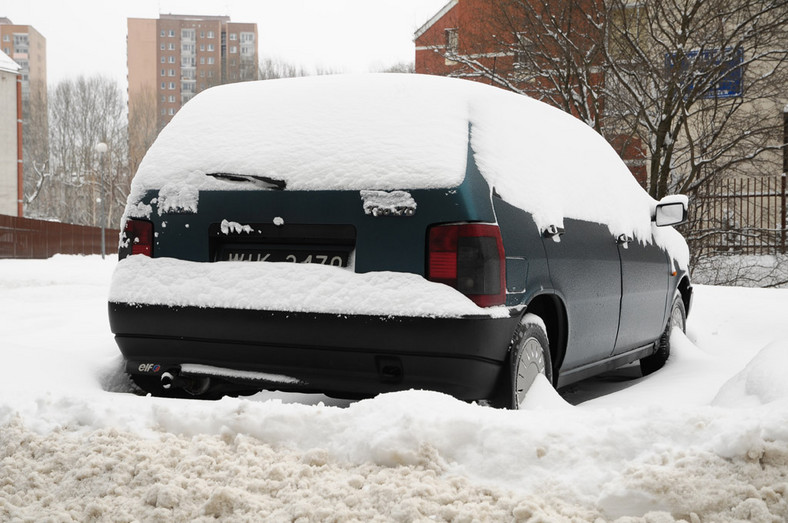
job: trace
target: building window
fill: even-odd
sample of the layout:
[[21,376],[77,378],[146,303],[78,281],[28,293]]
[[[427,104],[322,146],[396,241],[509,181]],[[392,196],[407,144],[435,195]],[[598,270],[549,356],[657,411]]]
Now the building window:
[[205,77],[205,72],[206,71],[202,70],[200,72],[200,77],[204,77],[203,78]]
[[174,37],[175,35],[175,31],[172,29],[170,29],[168,35],[170,37]]
[[162,55],[160,60],[162,64],[166,63],[166,57]]
[[162,43],[160,45],[160,50],[163,50],[161,51],[165,50],[165,45],[166,44]]
[[231,46],[230,49],[230,53],[233,54],[237,53],[237,46]]
[[208,71],[208,77],[211,78],[213,77],[213,71]]
[[207,38],[212,39],[214,38],[214,32],[212,31],[208,31],[207,34]]
[[175,49],[175,44],[173,43],[169,43],[168,48],[170,50],[174,51]]
[[10,49],[8,48],[4,48],[4,52],[5,54],[10,55],[11,53],[10,54]]
[[172,64],[175,63],[175,57],[173,56],[169,56],[168,61],[168,62]]
[[205,59],[204,57],[200,57],[200,64],[203,65],[205,64]]
[[525,33],[519,32],[515,34],[517,45],[514,51],[514,57],[513,64],[516,69],[526,69],[531,55],[533,54],[535,47],[533,41],[528,38]]
[[236,41],[237,39],[237,34],[235,33],[231,33],[230,36],[230,40],[232,41]]
[[166,89],[166,82],[161,82],[161,89],[164,90]]
[[168,110],[168,114],[171,116],[174,115],[174,108],[169,108]]
[[449,28],[445,30],[445,40],[446,50],[447,54],[457,54],[458,50],[458,28]]
[[161,76],[165,76],[165,69],[161,69]]
[[160,112],[160,113],[162,116],[166,115],[166,109],[164,108],[162,108]]
[[6,42],[10,42],[10,38],[7,34],[3,36],[3,41]]
[[170,82],[169,84],[169,88],[170,90],[174,90],[176,86],[176,85],[174,82]]
[[169,71],[169,75],[170,77],[174,77],[175,75],[175,71],[174,69],[170,69]]
[[194,29],[182,29],[181,32],[181,38],[184,39],[189,40],[193,40],[195,37],[195,33]]
[[252,32],[241,32],[241,42],[244,43],[249,43],[254,42],[254,33]]
[[166,101],[166,97],[167,96],[163,95],[161,97],[161,103],[165,103]]
[[214,57],[208,57],[208,62],[206,62],[210,65],[214,64]]
[[205,50],[205,46],[206,45],[202,44],[200,46],[200,51],[204,52]]
[[175,97],[174,95],[170,95],[169,98],[169,102],[174,103],[175,101]]
[[206,49],[210,52],[212,52],[216,49],[215,48],[213,44],[208,44],[208,49]]
[[166,34],[165,30],[161,30],[160,34],[160,38],[161,36],[162,38],[166,36]]

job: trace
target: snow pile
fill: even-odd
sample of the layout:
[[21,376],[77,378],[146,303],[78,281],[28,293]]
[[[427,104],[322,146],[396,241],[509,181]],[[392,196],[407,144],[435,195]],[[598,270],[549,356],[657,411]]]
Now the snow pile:
[[[475,82],[425,75],[371,74],[367,75],[329,76],[248,82],[215,87],[197,95],[170,122],[147,153],[133,181],[127,215],[135,215],[146,191],[167,188],[166,202],[175,201],[178,207],[190,208],[196,190],[254,190],[256,185],[223,180],[207,175],[217,173],[267,177],[286,182],[287,190],[387,190],[456,187],[464,179],[469,145],[481,173],[505,200],[532,213],[539,230],[555,225],[561,227],[566,217],[608,224],[612,235],[629,234],[644,242],[652,242],[651,218],[656,204],[637,183],[610,145],[597,133],[576,118],[539,101]],[[661,230],[655,232],[656,242],[671,251],[685,267],[687,257],[681,238]],[[172,195],[172,187],[181,187],[190,192],[183,196]]]
[[765,346],[757,355],[741,372],[729,380],[721,390],[714,401],[715,405],[746,408],[756,407],[778,401],[788,402],[788,380],[785,375],[788,368],[788,340],[781,340]]
[[[186,521],[218,519],[240,521],[418,521],[527,520],[532,517],[554,521],[570,515],[584,519],[597,515],[593,511],[568,507],[561,503],[551,506],[525,495],[494,488],[481,488],[465,477],[445,475],[445,465],[428,446],[422,450],[419,465],[387,467],[368,463],[352,466],[340,463],[325,451],[317,449],[305,452],[273,447],[256,438],[239,434],[185,438],[161,432],[150,439],[112,429],[100,429],[89,434],[61,431],[43,436],[27,431],[18,420],[2,428],[4,444],[0,451],[0,461],[4,466],[0,487],[0,519],[40,520],[45,515],[54,520],[97,520],[116,521],[151,520]],[[15,495],[4,495],[12,484]]]
[[[165,258],[152,259],[138,254],[120,261],[115,269],[109,298],[111,302],[138,304],[229,308],[321,313],[422,317],[456,317],[470,315],[480,315],[492,317],[509,317],[509,310],[504,307],[480,307],[458,291],[446,285],[428,281],[419,275],[396,272],[374,272],[358,274],[347,269],[315,264],[230,262],[202,263]],[[240,224],[227,222],[222,229],[244,231]]]
[[751,255],[721,254],[719,255],[701,257],[695,262],[692,273],[694,282],[710,285],[725,285],[755,287],[773,287],[784,288],[788,287],[788,255],[784,254],[756,256],[758,255]]
[[263,392],[247,398],[227,398],[214,402],[163,399],[133,395],[106,322],[106,297],[113,261],[92,257],[57,257],[48,261],[0,261],[0,314],[7,326],[3,333],[4,365],[0,373],[0,520],[191,520],[198,519],[342,520],[492,520],[661,522],[675,521],[784,521],[788,519],[788,410],[784,374],[788,325],[782,320],[788,305],[788,291],[698,287],[687,337],[674,331],[671,358],[665,368],[643,379],[630,367],[578,384],[559,394],[540,380],[518,413],[465,403],[428,391],[405,391],[358,402],[336,401],[321,396]]

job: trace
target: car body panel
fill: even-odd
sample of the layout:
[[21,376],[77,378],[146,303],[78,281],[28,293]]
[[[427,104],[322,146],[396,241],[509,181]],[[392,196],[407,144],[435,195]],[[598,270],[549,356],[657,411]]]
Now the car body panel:
[[391,317],[321,314],[191,307],[145,306],[109,303],[111,327],[124,358],[133,364],[129,370],[137,374],[140,365],[147,364],[159,375],[177,368],[183,363],[209,365],[293,377],[297,382],[289,384],[278,382],[261,384],[284,390],[327,393],[339,396],[361,396],[412,388],[430,388],[464,399],[488,398],[499,379],[507,354],[508,342],[519,320],[516,315],[504,318],[474,317],[455,318]]
[[568,370],[609,356],[617,335],[621,300],[621,270],[617,245],[607,226],[568,218],[564,223],[564,233],[557,242],[550,238],[544,238],[543,242],[546,250],[552,286],[565,299],[569,321],[567,349],[563,368]]

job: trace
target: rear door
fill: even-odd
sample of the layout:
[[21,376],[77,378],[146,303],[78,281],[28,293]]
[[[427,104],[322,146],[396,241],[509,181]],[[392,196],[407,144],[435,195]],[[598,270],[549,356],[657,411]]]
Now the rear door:
[[547,254],[549,270],[554,289],[563,297],[567,308],[568,322],[568,343],[562,371],[570,370],[608,357],[615,346],[618,327],[621,295],[621,268],[618,247],[607,226],[596,223],[566,219],[564,233],[558,242],[548,237],[542,239]]

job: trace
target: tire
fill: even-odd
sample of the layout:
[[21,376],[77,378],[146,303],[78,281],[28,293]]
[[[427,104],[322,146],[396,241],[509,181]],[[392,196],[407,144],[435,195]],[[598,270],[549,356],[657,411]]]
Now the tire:
[[517,410],[521,406],[528,391],[539,374],[544,375],[552,384],[552,364],[548,339],[541,319],[532,314],[526,314],[519,324],[510,342],[507,363],[507,368],[502,378],[493,404],[497,407]]
[[644,377],[662,368],[670,357],[670,338],[671,332],[674,327],[680,328],[682,332],[686,332],[686,313],[685,306],[680,294],[677,291],[672,304],[669,318],[664,331],[657,343],[658,347],[655,353],[640,360],[641,373]]

